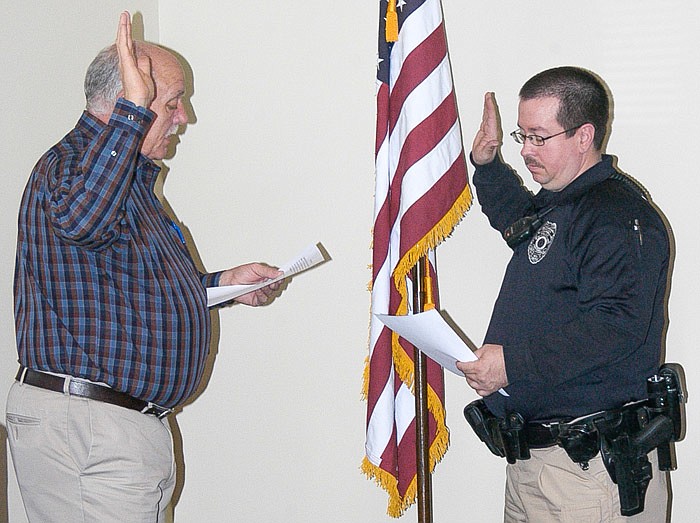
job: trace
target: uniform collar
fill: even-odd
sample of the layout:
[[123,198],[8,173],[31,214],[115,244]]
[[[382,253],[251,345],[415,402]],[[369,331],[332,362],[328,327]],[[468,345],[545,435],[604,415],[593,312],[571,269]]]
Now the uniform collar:
[[604,153],[600,161],[581,174],[562,190],[557,192],[553,192],[545,189],[541,189],[534,198],[536,207],[539,209],[550,206],[559,205],[576,199],[587,191],[593,186],[603,181],[611,176],[615,171],[613,164],[613,157]]

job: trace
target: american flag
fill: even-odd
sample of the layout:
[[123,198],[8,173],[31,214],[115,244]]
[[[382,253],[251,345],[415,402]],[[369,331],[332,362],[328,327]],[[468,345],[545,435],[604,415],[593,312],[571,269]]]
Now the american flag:
[[[431,261],[433,296],[438,297],[434,267],[434,248],[449,235],[471,205],[471,196],[452,80],[440,0],[380,0],[376,145],[376,179],[373,242],[372,313],[400,315],[411,313],[412,284],[409,274],[414,264],[427,255]],[[412,346],[385,327],[371,315],[369,353],[365,368],[363,392],[367,400],[366,454],[362,463],[364,473],[378,482],[389,494],[388,514],[397,518],[415,501],[417,488],[415,409],[413,391],[414,367]],[[449,435],[445,422],[443,371],[436,363],[427,361],[430,457],[431,471],[447,450]],[[387,42],[387,7],[398,14],[398,37],[396,42]]]

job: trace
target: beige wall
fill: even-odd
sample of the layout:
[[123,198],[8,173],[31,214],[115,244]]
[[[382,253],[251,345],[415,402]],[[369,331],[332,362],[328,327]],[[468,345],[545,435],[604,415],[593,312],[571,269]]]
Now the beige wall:
[[[0,281],[0,398],[10,385],[15,366],[11,296],[16,214],[24,183],[37,157],[72,126],[82,109],[82,73],[97,49],[112,41],[118,13],[123,7],[143,12],[146,37],[178,50],[188,61],[194,73],[192,108],[196,121],[181,138],[164,187],[165,196],[193,238],[205,268],[212,270],[252,260],[282,263],[310,242],[322,241],[334,260],[294,280],[280,299],[267,308],[236,307],[219,312],[219,342],[208,387],[176,417],[186,469],[174,521],[340,522],[386,522],[384,493],[360,474],[365,406],[360,400],[361,376],[367,341],[370,240],[373,187],[374,79],[377,7],[373,3],[222,1],[114,1],[3,2],[0,57],[3,74],[1,162],[3,174]],[[695,274],[699,188],[695,152],[700,109],[697,99],[700,7],[678,0],[660,3],[649,0],[591,1],[577,7],[554,0],[483,2],[443,0],[451,57],[467,150],[480,118],[483,91],[496,90],[506,132],[515,126],[516,90],[533,73],[554,65],[579,64],[601,73],[615,95],[615,120],[608,150],[619,157],[619,165],[646,185],[672,225],[676,247],[668,339],[668,359],[684,363],[692,391],[699,378],[692,349],[695,317],[700,308],[700,285]],[[503,461],[491,456],[462,422],[461,408],[475,397],[461,378],[446,376],[451,447],[433,479],[435,521],[498,521],[502,510]],[[508,253],[476,205],[439,253],[442,305],[477,344],[483,337]],[[693,424],[678,449],[680,469],[673,474],[676,522],[693,521],[698,443]],[[11,470],[6,488],[11,523],[25,521]],[[515,143],[506,142],[503,155],[528,179]],[[691,422],[698,409],[693,402],[688,407]],[[417,520],[414,508],[402,520]]]

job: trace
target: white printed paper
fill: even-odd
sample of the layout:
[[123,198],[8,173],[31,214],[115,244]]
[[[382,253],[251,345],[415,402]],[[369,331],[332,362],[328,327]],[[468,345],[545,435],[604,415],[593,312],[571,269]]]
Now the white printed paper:
[[329,259],[325,253],[321,251],[321,243],[307,246],[299,255],[289,261],[279,268],[284,273],[273,279],[253,284],[221,286],[207,288],[207,305],[210,307],[230,300],[287,278],[309,269]]

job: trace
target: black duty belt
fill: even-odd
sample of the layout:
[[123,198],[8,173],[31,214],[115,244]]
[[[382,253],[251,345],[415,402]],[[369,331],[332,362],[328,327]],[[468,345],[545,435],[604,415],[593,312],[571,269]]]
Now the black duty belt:
[[81,380],[58,376],[37,371],[21,366],[16,376],[16,380],[22,383],[48,390],[90,399],[138,411],[145,414],[153,415],[162,419],[172,412],[172,409],[165,408],[151,402],[144,401],[109,387],[95,384]]
[[527,422],[518,412],[511,412],[502,417],[495,416],[487,407],[483,399],[475,400],[464,408],[465,418],[477,435],[496,456],[505,457],[510,464],[530,458],[530,448],[543,448],[560,445],[572,460],[586,470],[591,459],[599,454],[611,478],[618,486],[621,515],[632,516],[644,510],[644,501],[647,487],[653,475],[648,453],[657,449],[659,471],[676,470],[675,453],[672,446],[685,435],[684,405],[686,396],[684,374],[681,365],[668,363],[661,366],[658,373],[647,379],[647,398],[610,410],[602,411],[573,419],[563,419],[540,422]]
[[[641,401],[628,404],[621,408],[607,411],[603,411],[577,418],[568,418],[553,420],[545,422],[528,422],[524,424],[524,436],[530,448],[545,448],[557,445],[562,443],[562,438],[587,434],[595,430],[594,425],[602,422],[607,418],[617,418],[619,414],[628,410],[635,410],[645,402]],[[642,427],[636,426],[634,430],[638,430]]]
[[525,438],[530,448],[545,448],[557,445],[559,441],[561,422],[555,422],[551,423],[525,423]]

